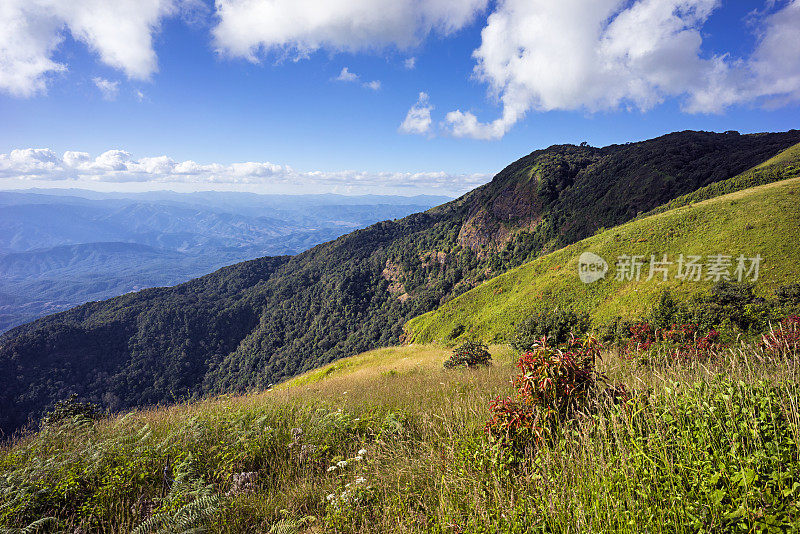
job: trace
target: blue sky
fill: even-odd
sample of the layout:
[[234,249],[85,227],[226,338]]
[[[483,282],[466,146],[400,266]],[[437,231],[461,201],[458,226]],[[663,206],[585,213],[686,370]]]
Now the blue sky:
[[[552,144],[588,142],[595,146],[639,140],[683,129],[753,132],[800,128],[800,1],[722,2],[715,0],[507,0],[501,3],[484,0],[219,0],[215,3],[183,0],[118,0],[99,12],[91,0],[11,0],[0,15],[0,187],[89,187],[97,189],[226,189],[265,192],[420,193],[459,194],[484,181],[516,158]],[[337,79],[346,67],[349,80]]]

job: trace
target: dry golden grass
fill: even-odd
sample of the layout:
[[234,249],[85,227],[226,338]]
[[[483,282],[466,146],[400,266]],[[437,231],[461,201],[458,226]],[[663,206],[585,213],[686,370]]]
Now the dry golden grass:
[[402,409],[421,403],[427,406],[438,405],[456,391],[477,390],[489,395],[497,389],[506,389],[514,367],[515,355],[506,345],[495,345],[490,347],[494,365],[485,368],[449,371],[443,369],[443,362],[451,355],[451,349],[436,345],[412,345],[379,349],[339,361],[290,380],[263,394],[264,398],[278,399],[284,402],[308,399],[325,400],[342,406],[368,404]]

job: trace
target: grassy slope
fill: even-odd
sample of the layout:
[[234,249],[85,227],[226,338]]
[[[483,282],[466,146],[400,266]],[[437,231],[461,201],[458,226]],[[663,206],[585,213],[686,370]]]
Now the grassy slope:
[[[654,370],[608,354],[600,367],[613,381],[652,392],[634,419],[615,409],[598,412],[595,424],[579,425],[551,446],[516,457],[499,455],[483,433],[491,398],[509,393],[513,356],[506,348],[493,347],[495,366],[474,371],[443,371],[441,363],[449,353],[443,347],[418,345],[372,351],[302,375],[267,392],[144,411],[90,423],[77,421],[24,438],[0,453],[0,527],[24,527],[43,517],[52,531],[128,532],[148,522],[169,534],[200,525],[215,533],[252,532],[372,532],[696,532],[712,525],[719,531],[751,530],[769,523],[780,531],[796,516],[798,491],[792,484],[798,474],[797,366],[784,363],[754,368],[751,355],[735,352],[704,365],[674,365]],[[258,473],[251,493],[235,489],[237,475],[251,472]],[[173,481],[166,490],[162,474],[166,465]],[[305,457],[300,444],[315,447]],[[303,438],[290,445],[301,428]]]
[[[345,358],[290,379],[275,386],[272,391],[288,391],[298,388],[310,388],[317,392],[321,391],[320,387],[327,389],[340,387],[349,384],[358,386],[373,383],[380,377],[390,377],[407,374],[413,375],[422,373],[429,376],[441,370],[443,361],[450,355],[450,351],[442,346],[432,344],[381,348],[351,357]],[[512,352],[505,345],[495,345],[490,348],[495,364],[499,363],[505,366],[515,361]]]
[[[480,434],[488,412],[488,399],[507,391],[514,358],[508,347],[492,347],[496,365],[471,373],[445,372],[441,365],[450,352],[440,346],[388,347],[357,355],[300,375],[267,391],[241,396],[223,396],[203,401],[137,411],[97,421],[90,426],[78,425],[22,437],[0,449],[0,527],[27,525],[36,518],[53,517],[60,528],[129,532],[151,514],[164,509],[166,514],[183,518],[179,505],[200,497],[189,485],[173,500],[162,490],[161,474],[164,463],[172,465],[174,479],[186,478],[214,486],[215,495],[226,495],[212,502],[215,520],[211,532],[272,532],[271,525],[286,526],[281,532],[319,532],[319,522],[310,530],[290,528],[292,523],[281,519],[325,514],[325,494],[342,490],[342,484],[360,475],[382,478],[388,492],[402,491],[400,483],[418,475],[397,470],[418,471],[418,460],[430,460],[436,443],[429,429],[415,439],[414,446],[394,449],[409,431],[418,432],[419,419],[411,423],[410,417],[456,425],[466,435]],[[354,524],[338,531],[386,532],[387,525],[414,524],[416,517],[405,518],[396,496],[385,517],[366,530]],[[262,471],[257,494],[228,498],[232,475],[245,471]],[[303,428],[305,441],[318,447],[308,465],[300,465],[285,445],[292,441],[291,428]],[[325,471],[329,464],[355,456],[360,447],[368,447],[368,463],[342,473]]]
[[[796,245],[800,232],[800,178],[794,178],[733,193],[630,222],[564,248],[495,278],[428,313],[409,321],[406,326],[409,342],[449,341],[451,333],[464,327],[462,336],[475,335],[491,340],[503,340],[513,328],[514,322],[537,310],[565,305],[587,311],[600,323],[618,316],[633,318],[645,311],[663,290],[668,289],[685,296],[707,287],[712,282],[684,282],[674,279],[675,265],[666,283],[659,280],[645,281],[649,267],[644,265],[642,281],[621,282],[614,280],[616,258],[621,255],[658,255],[668,253],[673,262],[679,253],[703,255],[718,253],[751,257],[758,253],[765,258],[756,287],[757,294],[768,295],[778,287],[800,279],[800,250]],[[607,260],[610,266],[606,279],[587,285],[578,278],[578,256],[585,251],[596,253]]]

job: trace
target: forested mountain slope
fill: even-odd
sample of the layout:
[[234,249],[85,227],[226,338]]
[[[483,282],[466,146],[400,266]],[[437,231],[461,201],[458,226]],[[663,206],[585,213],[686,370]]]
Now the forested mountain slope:
[[642,142],[598,148],[563,144],[531,153],[500,172],[490,183],[440,207],[399,220],[378,223],[292,257],[269,257],[238,264],[176,287],[145,290],[97,303],[92,303],[18,327],[0,338],[0,426],[7,433],[19,427],[54,401],[74,393],[113,409],[170,401],[206,394],[261,387],[338,358],[399,341],[406,320],[432,309],[485,280],[541,254],[593,234],[598,228],[615,226],[684,194],[750,169],[800,141],[800,130],[783,133],[750,135],[681,132]]

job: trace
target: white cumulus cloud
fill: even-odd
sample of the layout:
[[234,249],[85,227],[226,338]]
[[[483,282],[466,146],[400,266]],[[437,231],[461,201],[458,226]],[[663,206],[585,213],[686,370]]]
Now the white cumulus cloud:
[[5,168],[12,169],[19,174],[26,175],[35,174],[40,172],[46,174],[57,173],[61,163],[62,159],[50,149],[34,148],[12,150],[9,154],[4,154],[0,155],[0,174]]
[[131,161],[131,154],[122,150],[109,150],[99,155],[93,162],[75,168],[75,170],[85,170],[90,172],[97,171],[96,174],[100,174],[100,171],[114,171],[118,172],[123,171],[133,170],[134,166],[136,162]]
[[474,51],[476,78],[488,84],[490,94],[497,97],[502,108],[501,116],[491,122],[482,122],[470,111],[454,110],[444,118],[454,136],[484,139],[498,139],[530,111],[573,110],[597,111],[624,108],[646,111],[672,97],[681,98],[684,112],[718,113],[731,105],[767,99],[771,102],[800,100],[800,0],[792,0],[760,21],[758,45],[749,57],[732,59],[728,54],[710,55],[702,53],[703,28],[709,17],[721,4],[720,0],[597,0],[590,2],[580,0],[500,0],[482,32],[480,47]]
[[63,163],[66,167],[77,167],[90,161],[91,157],[89,153],[84,152],[72,151],[67,151],[62,155]]
[[485,10],[489,0],[327,0],[323,2],[316,0],[216,0],[216,12],[219,22],[212,31],[217,51],[225,55],[256,61],[265,53],[274,52],[300,58],[320,49],[352,52],[393,47],[404,49],[417,45],[432,32],[447,35],[462,28],[473,21],[478,14]]
[[407,134],[430,135],[432,122],[431,113],[433,107],[429,102],[429,96],[424,92],[420,92],[417,101],[409,110],[404,120],[398,129],[402,133]]
[[54,73],[66,70],[68,66],[53,59],[55,53],[67,34],[86,45],[105,64],[124,72],[130,78],[146,80],[157,70],[157,60],[153,45],[153,36],[158,30],[162,19],[178,12],[185,0],[3,0],[0,6],[0,89],[15,96],[27,97],[45,90],[48,78]]
[[381,87],[381,81],[379,80],[374,80],[363,84],[364,87],[372,90],[375,91],[379,90]]

